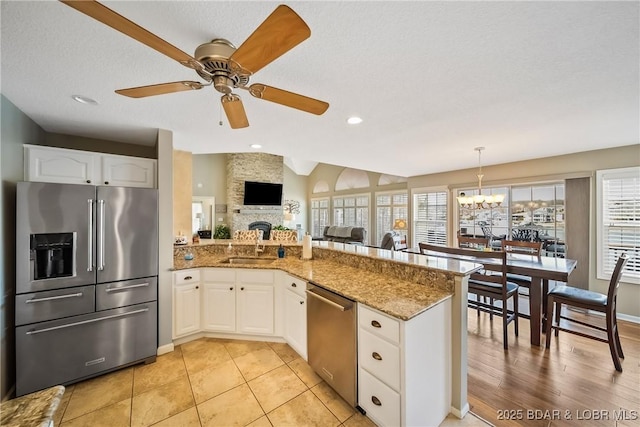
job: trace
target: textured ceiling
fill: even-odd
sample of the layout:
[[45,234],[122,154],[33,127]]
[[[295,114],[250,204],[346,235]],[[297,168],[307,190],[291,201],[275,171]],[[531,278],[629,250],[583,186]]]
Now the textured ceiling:
[[[196,73],[134,40],[58,2],[1,1],[1,93],[47,131],[136,143],[154,143],[158,127],[174,131],[174,147],[198,153],[251,152],[250,143],[261,143],[263,151],[285,156],[288,165],[299,173],[309,173],[317,161],[406,177],[477,166],[476,146],[485,146],[482,164],[487,165],[639,143],[640,2],[435,2],[287,2],[311,27],[312,37],[252,76],[251,83],[259,82],[330,102],[329,110],[320,117],[254,98],[240,91],[251,126],[245,129],[230,130],[219,105],[219,94],[211,88],[134,100],[113,93],[115,89],[182,80],[199,80]],[[197,46],[214,38],[226,38],[238,47],[278,4],[273,2],[107,1],[103,3],[191,55]],[[97,99],[98,106],[84,106],[70,99],[74,93]],[[345,124],[349,115],[360,115],[365,121],[356,127]]]

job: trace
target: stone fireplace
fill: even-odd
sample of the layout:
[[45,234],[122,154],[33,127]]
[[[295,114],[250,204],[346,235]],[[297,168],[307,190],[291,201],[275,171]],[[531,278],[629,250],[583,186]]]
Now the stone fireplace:
[[282,207],[260,207],[243,205],[244,191],[244,181],[251,181],[277,183],[283,184],[284,174],[284,164],[282,156],[263,153],[228,153],[227,158],[227,195],[228,217],[230,223],[231,235],[236,230],[246,230],[249,223],[256,221],[266,221],[275,226],[283,224],[284,216]]

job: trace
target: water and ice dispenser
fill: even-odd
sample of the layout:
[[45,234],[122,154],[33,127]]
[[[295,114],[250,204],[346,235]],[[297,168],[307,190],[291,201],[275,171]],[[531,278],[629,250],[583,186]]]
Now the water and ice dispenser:
[[31,234],[30,242],[31,258],[34,263],[34,279],[37,280],[71,276],[73,275],[73,259],[75,239],[74,238],[74,233],[47,233],[45,234]]

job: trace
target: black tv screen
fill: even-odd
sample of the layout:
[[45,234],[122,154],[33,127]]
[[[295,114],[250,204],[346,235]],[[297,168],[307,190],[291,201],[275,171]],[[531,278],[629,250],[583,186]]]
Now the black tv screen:
[[269,183],[259,182],[245,181],[244,190],[244,205],[254,205],[277,206],[282,206],[282,184]]

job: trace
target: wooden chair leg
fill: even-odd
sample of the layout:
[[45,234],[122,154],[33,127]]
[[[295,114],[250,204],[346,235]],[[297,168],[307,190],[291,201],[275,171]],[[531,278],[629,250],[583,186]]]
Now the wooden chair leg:
[[[508,350],[508,332],[507,328],[508,322],[508,311],[505,306],[504,308],[503,306],[502,318],[503,322],[503,340],[504,350]],[[506,306],[506,302],[505,300],[505,304]]]
[[618,330],[617,321],[614,313],[614,329],[615,327],[614,334],[617,351],[619,358],[625,359],[624,358],[624,354],[622,350],[619,334]]
[[[555,304],[555,318],[556,324],[559,328],[560,325],[561,319],[561,312],[562,304],[560,301],[556,301]],[[556,338],[559,334],[559,329],[556,327],[554,331],[555,333]]]
[[545,346],[547,349],[550,348],[551,334],[553,323],[554,301],[553,297],[547,297],[546,326],[546,344]]
[[611,355],[615,368],[618,372],[622,372],[622,367],[618,353],[616,341],[616,336],[614,328],[616,323],[612,317],[607,315],[606,321],[607,337]]
[[514,296],[514,320],[515,336],[518,336],[519,332],[518,320],[519,314],[518,316],[519,311],[518,304],[518,293],[516,292]]

